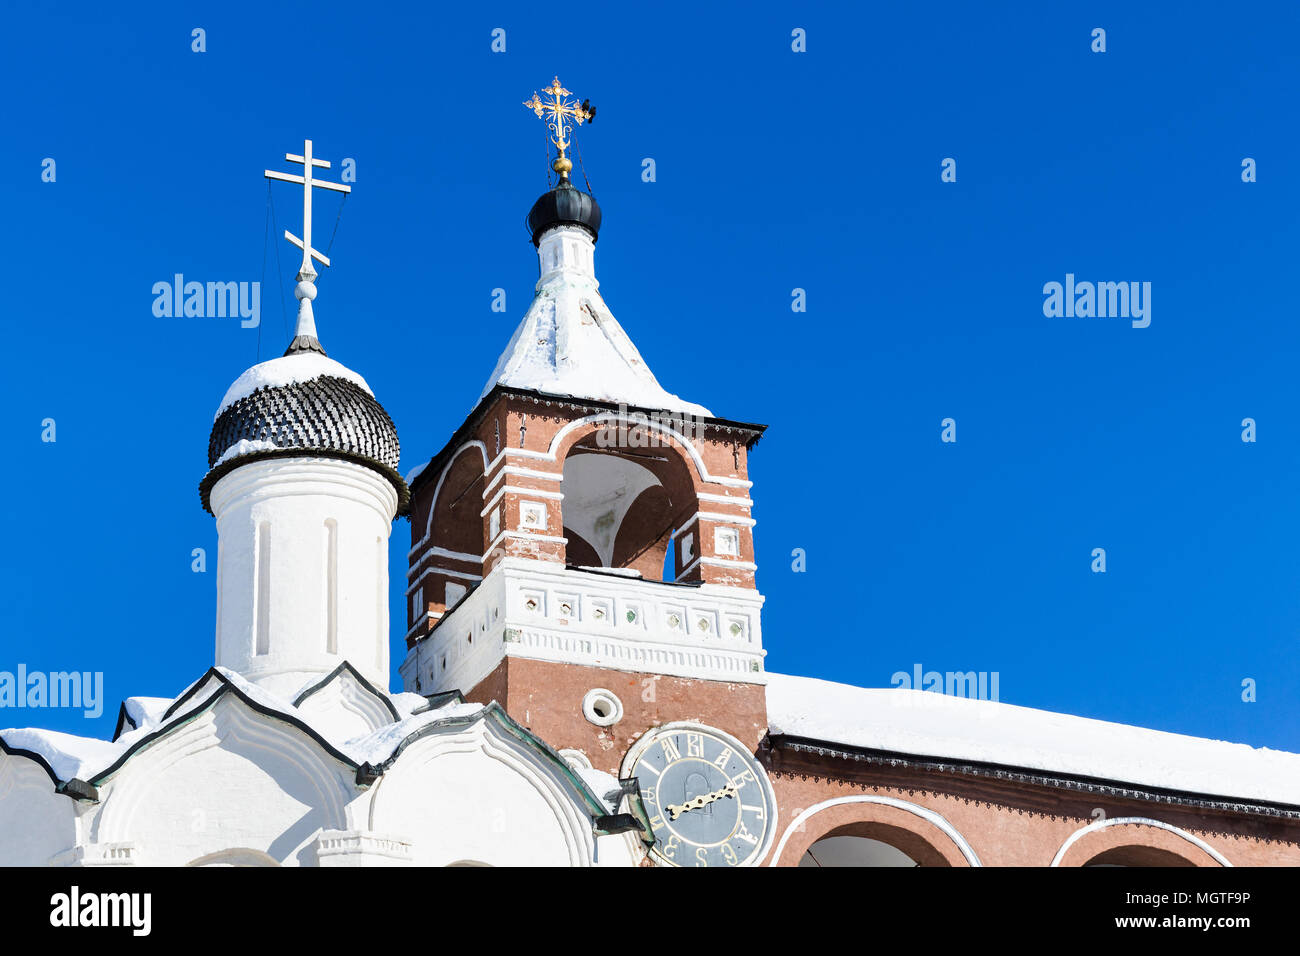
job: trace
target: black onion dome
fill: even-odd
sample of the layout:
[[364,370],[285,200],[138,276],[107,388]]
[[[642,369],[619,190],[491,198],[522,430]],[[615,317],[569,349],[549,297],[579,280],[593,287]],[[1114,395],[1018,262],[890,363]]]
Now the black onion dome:
[[593,241],[597,240],[601,222],[601,209],[592,196],[577,189],[567,179],[563,179],[555,188],[541,196],[534,204],[528,215],[528,222],[534,245],[538,245],[542,234],[549,228],[559,225],[575,225],[583,227],[591,234]]
[[[400,447],[395,425],[379,402],[361,386],[344,378],[324,375],[304,381],[262,387],[232,403],[219,414],[211,430],[208,452],[209,471],[200,484],[201,504],[211,513],[209,494],[218,480],[234,468],[253,460],[277,457],[333,457],[354,462],[375,469],[392,483],[399,496],[398,514],[404,514],[409,503],[409,490],[398,471]],[[227,450],[243,441],[273,443],[274,448],[258,448],[217,462]]]

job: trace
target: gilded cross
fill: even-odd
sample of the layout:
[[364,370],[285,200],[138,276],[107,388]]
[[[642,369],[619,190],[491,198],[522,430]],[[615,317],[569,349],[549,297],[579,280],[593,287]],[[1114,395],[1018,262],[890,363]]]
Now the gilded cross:
[[541,92],[549,96],[549,100],[543,100],[536,91],[532,99],[522,104],[532,109],[539,118],[544,118],[553,135],[550,141],[558,148],[560,159],[565,159],[567,150],[570,144],[569,128],[594,119],[595,110],[585,99],[581,105],[566,98],[573,94],[561,86],[557,76],[550,87]]

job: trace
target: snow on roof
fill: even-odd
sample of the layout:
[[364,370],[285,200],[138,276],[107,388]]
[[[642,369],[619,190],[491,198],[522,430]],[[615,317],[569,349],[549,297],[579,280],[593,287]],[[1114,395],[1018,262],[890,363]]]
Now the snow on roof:
[[606,772],[597,769],[584,767],[574,767],[573,769],[593,793],[599,797],[610,813],[616,813],[623,796],[620,783],[617,778]]
[[402,718],[411,716],[415,711],[428,705],[430,700],[422,695],[411,692],[400,692],[389,694],[389,698]]
[[338,748],[357,764],[378,765],[389,759],[403,741],[428,725],[439,721],[461,717],[472,717],[484,709],[484,705],[451,701],[444,705],[387,725],[367,734],[343,742]]
[[[232,686],[262,708],[307,725],[314,733],[356,764],[378,764],[388,759],[403,740],[426,725],[449,718],[471,716],[484,708],[479,704],[459,704],[453,701],[444,705],[381,727],[376,730],[348,740],[336,739],[306,713],[288,701],[245,678],[237,672],[224,667],[216,667],[216,671]],[[201,709],[213,695],[220,690],[221,682],[210,679],[198,692],[168,719],[187,716]]]
[[145,697],[130,697],[123,702],[123,706],[127,715],[135,727],[139,727],[147,723],[156,723],[161,720],[163,714],[173,701],[167,698]]
[[663,389],[595,288],[594,280],[561,271],[544,280],[480,395],[480,402],[497,384],[551,394],[623,404],[655,410],[682,412],[698,417],[713,418],[711,411],[701,405],[687,402]]
[[816,679],[768,673],[767,704],[770,732],[859,748],[954,760],[997,764],[1051,773],[1084,776],[1173,791],[1300,805],[1300,754],[1148,729],[1002,703],[899,688],[863,688]]
[[248,369],[230,386],[214,416],[214,423],[227,408],[261,388],[268,387],[281,387],[322,377],[337,377],[354,383],[373,398],[373,392],[361,376],[332,359],[315,352],[297,352],[258,364]]
[[403,740],[428,724],[451,718],[472,716],[483,709],[483,705],[451,702],[412,716],[412,711],[430,702],[422,696],[408,693],[389,695],[403,719],[351,740],[335,740],[311,716],[289,702],[224,667],[213,668],[173,700],[157,698],[129,698],[123,705],[135,725],[113,742],[32,728],[0,730],[0,738],[8,749],[28,751],[43,759],[60,781],[93,779],[117,762],[128,749],[164,727],[182,723],[201,711],[227,684],[263,709],[302,724],[340,753],[357,764],[378,764],[388,759]]
[[42,759],[62,782],[77,778],[85,779],[88,774],[111,764],[126,747],[121,741],[111,742],[53,731],[33,728],[0,729],[0,740],[11,750],[21,750],[33,753]]

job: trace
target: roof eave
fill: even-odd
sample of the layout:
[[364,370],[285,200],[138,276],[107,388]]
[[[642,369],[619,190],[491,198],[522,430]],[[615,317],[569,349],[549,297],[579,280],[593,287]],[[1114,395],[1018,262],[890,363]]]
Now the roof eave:
[[774,732],[767,739],[773,752],[785,749],[822,756],[936,772],[1019,781],[1052,788],[1106,794],[1110,796],[1215,810],[1300,819],[1300,805],[1162,788],[1113,779],[1055,772],[1038,768],[858,747],[836,742]]

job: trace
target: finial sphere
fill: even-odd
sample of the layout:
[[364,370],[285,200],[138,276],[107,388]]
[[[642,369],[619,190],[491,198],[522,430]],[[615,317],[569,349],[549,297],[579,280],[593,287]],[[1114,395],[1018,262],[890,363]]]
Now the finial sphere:
[[558,173],[566,174],[573,168],[573,164],[567,157],[561,156],[554,160],[552,164],[553,170]]
[[294,295],[300,301],[304,299],[313,300],[316,298],[317,290],[313,283],[305,281],[300,281],[295,288]]

